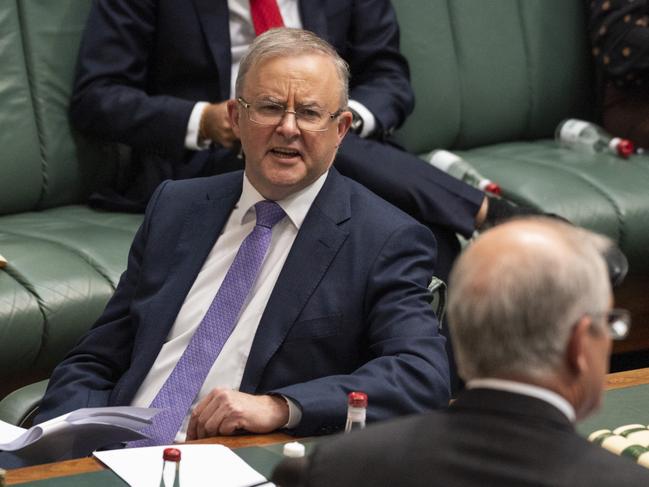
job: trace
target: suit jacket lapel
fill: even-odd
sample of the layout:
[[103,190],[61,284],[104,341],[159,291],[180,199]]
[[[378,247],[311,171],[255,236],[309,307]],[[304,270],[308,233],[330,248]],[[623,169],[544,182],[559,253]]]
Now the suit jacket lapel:
[[205,37],[217,67],[219,78],[219,84],[221,96],[225,99],[229,98],[230,94],[231,62],[231,46],[229,34],[229,12],[226,0],[193,0],[202,28],[203,33]]
[[207,257],[212,249],[241,193],[242,178],[240,177],[229,184],[215,188],[212,193],[193,203],[180,232],[165,281],[157,296],[152,319],[158,320],[155,326],[144,327],[153,334],[147,339],[153,351],[151,365],[170,330],[182,305]]
[[300,15],[304,29],[314,32],[320,37],[327,40],[327,24],[325,15],[324,2],[321,0],[300,0],[299,7]]
[[327,180],[308,213],[293,245],[263,314],[254,339],[239,390],[246,392],[255,392],[268,362],[279,348],[307,302],[316,289],[349,233],[338,225],[350,219],[351,214],[349,192],[342,179],[335,169],[331,169]]

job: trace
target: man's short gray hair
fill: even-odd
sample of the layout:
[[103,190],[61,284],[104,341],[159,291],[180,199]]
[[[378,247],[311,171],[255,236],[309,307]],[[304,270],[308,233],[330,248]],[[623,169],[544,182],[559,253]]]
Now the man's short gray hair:
[[313,33],[302,29],[288,28],[270,29],[256,38],[241,61],[235,87],[236,96],[241,96],[245,82],[245,78],[252,66],[270,58],[288,56],[296,56],[313,53],[320,53],[330,58],[336,69],[340,83],[340,108],[346,107],[348,102],[348,89],[350,73],[348,64],[342,59],[331,45]]
[[552,230],[560,246],[551,245],[546,251],[524,251],[520,247],[509,252],[498,253],[490,262],[478,261],[467,251],[460,257],[451,274],[449,285],[449,323],[460,375],[466,380],[483,377],[510,377],[514,375],[537,377],[557,372],[565,352],[572,328],[583,315],[601,313],[607,310],[611,291],[606,266],[601,252],[612,243],[606,238],[568,224],[547,219],[535,219]]

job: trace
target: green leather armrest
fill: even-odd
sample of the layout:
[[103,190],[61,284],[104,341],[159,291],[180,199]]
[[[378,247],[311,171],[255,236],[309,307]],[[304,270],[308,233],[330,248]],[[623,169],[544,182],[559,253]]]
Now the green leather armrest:
[[11,424],[23,427],[29,426],[38,409],[41,400],[46,390],[48,384],[48,380],[44,380],[28,385],[16,390],[8,395],[0,401],[0,420],[4,421]]

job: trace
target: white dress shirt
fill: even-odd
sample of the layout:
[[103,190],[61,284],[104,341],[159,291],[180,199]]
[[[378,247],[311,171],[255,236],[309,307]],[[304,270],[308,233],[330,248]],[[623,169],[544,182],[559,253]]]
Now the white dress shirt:
[[[236,80],[238,74],[240,62],[250,45],[256,37],[251,17],[249,0],[228,0],[229,16],[229,31],[230,35],[232,68],[231,69],[231,87],[230,98],[234,97]],[[198,102],[194,107],[189,119],[185,143],[186,148],[192,150],[206,149],[209,145],[209,141],[199,144],[198,136],[201,116],[207,102]],[[299,13],[298,0],[277,0],[278,5],[285,27],[302,28],[302,23]],[[360,135],[364,137],[373,132],[376,126],[376,120],[372,112],[359,102],[354,100],[349,100],[349,107],[353,108],[363,120],[363,129]]]
[[[254,205],[264,199],[244,175],[242,194],[195,280],[157,357],[130,405],[148,407],[170,374],[183,353],[220,287],[241,243],[254,228],[256,221]],[[327,172],[311,185],[281,201],[277,201],[287,215],[273,227],[270,246],[255,283],[242,307],[237,323],[214,363],[193,403],[192,408],[214,388],[239,389],[256,330],[281,270],[304,219],[326,178]],[[288,400],[290,410],[288,427],[298,426],[302,411]],[[184,442],[190,414],[188,414],[175,440]]]
[[499,390],[528,396],[536,398],[546,402],[560,410],[573,424],[576,420],[576,413],[574,408],[565,398],[551,390],[530,384],[495,378],[481,378],[468,381],[466,385],[467,389],[480,388]]

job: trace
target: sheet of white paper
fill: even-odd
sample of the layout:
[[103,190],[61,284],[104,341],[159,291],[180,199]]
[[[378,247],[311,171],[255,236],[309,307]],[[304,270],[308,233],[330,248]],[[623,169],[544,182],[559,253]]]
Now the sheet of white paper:
[[19,437],[21,435],[25,433],[26,429],[5,422],[0,420],[0,443],[8,443]]
[[264,481],[264,477],[247,464],[229,448],[221,445],[195,445],[184,444],[176,445],[136,448],[94,452],[94,456],[102,462],[132,487],[159,487],[162,465],[162,453],[165,448],[172,446],[181,450],[180,483],[183,487],[212,487],[216,485],[220,487],[242,487]]

